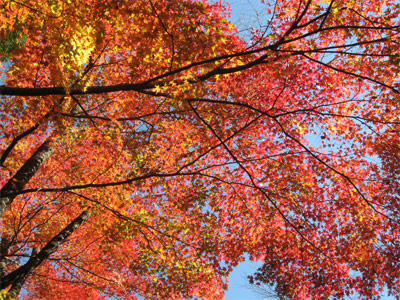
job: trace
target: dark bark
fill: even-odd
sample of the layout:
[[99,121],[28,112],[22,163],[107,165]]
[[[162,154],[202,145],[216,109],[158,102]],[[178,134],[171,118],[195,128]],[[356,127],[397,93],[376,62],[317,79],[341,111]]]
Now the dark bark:
[[14,284],[13,284],[8,292],[8,296],[7,300],[10,299],[16,299],[18,296],[20,292],[22,287],[25,280],[26,279],[19,281]]
[[17,195],[35,174],[40,167],[49,157],[54,151],[49,142],[50,141],[45,141],[25,163],[7,183],[1,188],[0,193],[0,219],[9,205],[10,205]]
[[3,237],[1,238],[0,247],[0,278],[4,277],[6,274],[6,255],[7,257],[10,242],[9,238],[5,235],[3,233]]
[[141,91],[155,87],[153,84],[145,83],[133,83],[131,84],[121,84],[106,86],[93,86],[89,87],[84,90],[80,89],[72,89],[68,94],[64,87],[55,87],[33,88],[11,87],[4,86],[0,86],[0,95],[17,96],[44,96],[55,95],[66,96],[67,94],[72,95],[97,94],[101,94],[113,92],[124,91]]
[[10,144],[3,153],[0,158],[0,167],[5,165],[4,164],[4,163],[10,153],[20,140],[27,136],[31,134],[40,126],[43,121],[47,119],[50,115],[50,113],[48,112],[33,126],[28,129],[24,132],[14,138]]
[[65,242],[70,235],[85,221],[89,218],[90,214],[88,211],[84,211],[76,218],[71,222],[41,249],[37,254],[33,253],[27,263],[18,268],[7,275],[0,279],[0,290],[7,288],[11,285],[11,289],[10,292],[12,292],[14,297],[18,296],[18,294],[26,278],[30,275],[32,271],[36,268],[44,261],[54,252],[55,252],[60,245]]

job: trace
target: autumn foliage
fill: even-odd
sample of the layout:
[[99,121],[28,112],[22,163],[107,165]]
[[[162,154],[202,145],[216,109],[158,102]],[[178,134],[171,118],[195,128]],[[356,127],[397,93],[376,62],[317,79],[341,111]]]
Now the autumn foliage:
[[253,284],[271,286],[279,296],[297,299],[341,298],[353,294],[370,299],[382,295],[384,289],[393,295],[400,295],[400,235],[399,44],[399,5],[393,0],[286,0],[264,1],[263,26],[242,37],[229,21],[229,4],[190,0],[135,0],[123,1],[101,0],[0,0],[0,53],[2,80],[0,90],[0,213],[1,217],[0,276],[1,297],[17,297],[20,293],[28,299],[94,299],[107,298],[186,299],[194,296],[203,299],[221,299],[228,284],[227,276],[246,255],[264,264],[249,280]]

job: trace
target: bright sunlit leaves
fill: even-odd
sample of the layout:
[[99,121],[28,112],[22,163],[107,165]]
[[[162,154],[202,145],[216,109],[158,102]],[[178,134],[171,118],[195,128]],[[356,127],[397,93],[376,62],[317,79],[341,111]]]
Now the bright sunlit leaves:
[[[0,254],[0,260],[6,267],[0,271],[9,274],[27,262],[33,250],[43,248],[84,210],[92,215],[25,278],[24,293],[32,298],[93,299],[119,297],[132,300],[139,295],[147,299],[222,299],[230,270],[247,256],[265,263],[250,279],[255,284],[272,286],[277,295],[297,299],[342,298],[352,292],[369,299],[383,288],[395,295],[400,293],[400,269],[398,263],[400,167],[399,146],[398,46],[399,6],[393,1],[266,1],[268,16],[261,17],[262,27],[252,29],[248,42],[240,38],[234,26],[227,19],[230,10],[220,2],[192,1],[145,1],[75,0],[7,1],[0,4],[0,57],[4,71],[0,102],[0,183],[2,187],[11,182],[18,197],[6,205],[2,221],[2,244],[7,255]],[[54,151],[22,188],[10,179],[46,139]]]

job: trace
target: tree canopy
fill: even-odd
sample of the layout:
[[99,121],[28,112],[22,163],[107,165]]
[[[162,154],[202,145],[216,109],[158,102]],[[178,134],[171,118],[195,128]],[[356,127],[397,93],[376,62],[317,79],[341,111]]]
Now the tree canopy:
[[248,40],[243,39],[229,19],[229,4],[192,0],[39,0],[0,0],[0,55],[2,78],[0,89],[0,281],[1,297],[16,297],[21,293],[29,299],[86,299],[113,298],[180,299],[184,298],[221,299],[227,286],[229,273],[246,255],[264,264],[249,279],[252,284],[271,286],[279,296],[295,299],[342,298],[354,293],[365,298],[379,298],[383,291],[400,296],[400,235],[399,38],[400,5],[394,0],[265,0],[260,28],[254,28]]

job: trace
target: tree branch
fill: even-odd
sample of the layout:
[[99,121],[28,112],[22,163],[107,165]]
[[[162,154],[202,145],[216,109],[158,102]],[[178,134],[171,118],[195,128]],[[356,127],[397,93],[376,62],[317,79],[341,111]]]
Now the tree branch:
[[[1,279],[0,285],[0,289],[4,289],[11,285],[12,285],[13,293],[19,292],[18,287],[22,286],[27,276],[37,267],[53,253],[61,244],[65,242],[70,235],[85,221],[90,217],[90,213],[88,211],[84,211],[76,218],[71,222],[61,231],[52,239],[36,254],[33,253],[27,263],[10,273]],[[11,295],[15,297],[18,295]]]
[[6,209],[12,202],[17,195],[35,174],[40,167],[50,156],[54,151],[47,139],[24,164],[8,182],[0,189],[0,216],[1,218]]

